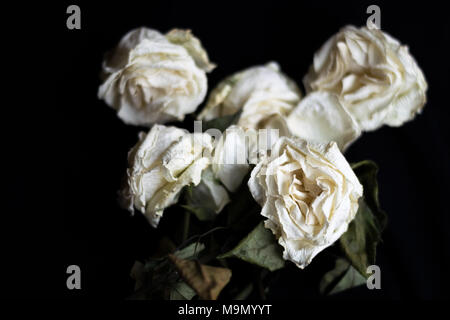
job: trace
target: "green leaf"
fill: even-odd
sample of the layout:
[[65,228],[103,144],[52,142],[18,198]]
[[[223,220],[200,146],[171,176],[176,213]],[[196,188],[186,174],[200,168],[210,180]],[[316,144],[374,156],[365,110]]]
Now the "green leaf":
[[205,245],[196,241],[182,249],[175,251],[173,255],[166,256],[161,258],[150,258],[144,263],[136,261],[132,269],[130,275],[135,281],[135,291],[128,299],[151,300],[161,298],[175,300],[189,300],[193,297],[191,288],[180,280],[175,268],[168,258],[172,256],[178,259],[184,259],[188,261],[192,259],[196,259],[199,253],[205,249]]
[[194,290],[188,285],[183,281],[179,281],[172,286],[169,297],[170,300],[191,300],[196,294],[195,290]]
[[240,110],[234,114],[220,117],[208,121],[204,121],[202,124],[202,128],[204,132],[205,131],[209,129],[217,129],[221,131],[222,133],[226,129],[232,125],[237,123],[239,119],[242,112],[242,110]]
[[217,217],[217,215],[230,200],[226,190],[215,177],[210,167],[202,172],[202,178],[200,183],[196,186],[191,185],[186,187],[184,195],[185,200],[185,204],[180,206],[197,216],[197,218],[202,221],[207,221],[212,220]]
[[320,283],[320,292],[323,294],[335,294],[342,291],[358,286],[362,285],[366,283],[365,277],[360,274],[356,269],[351,266],[349,262],[341,258],[336,260],[335,268],[325,274]]
[[130,277],[135,280],[135,288],[134,286],[135,291],[136,291],[143,287],[146,281],[147,281],[146,276],[147,276],[145,268],[145,265],[139,261],[135,261],[130,272]]
[[379,168],[376,163],[370,160],[365,160],[352,165],[352,168],[364,188],[364,194],[363,196],[366,203],[368,205],[376,219],[377,226],[382,232],[386,226],[387,222],[387,216],[385,212],[381,209],[378,196],[378,187],[377,176]]
[[130,276],[136,281],[135,286],[135,292],[127,299],[136,300],[150,300],[168,296],[164,293],[178,280],[178,276],[174,271],[168,260],[165,258],[163,259],[151,259],[144,264],[136,261],[131,271]]
[[205,245],[201,243],[197,242],[195,242],[191,244],[182,249],[175,252],[174,255],[179,258],[182,259],[189,259],[196,258],[199,253],[205,249]]
[[181,207],[187,210],[191,213],[195,215],[200,221],[209,221],[214,220],[214,218],[218,215],[214,213],[214,211],[207,207],[207,205],[204,206],[200,205],[184,204],[186,205],[181,205]]
[[239,243],[235,248],[228,252],[219,256],[218,259],[231,257],[235,257],[250,263],[255,264],[273,271],[284,267],[285,262],[282,256],[282,250],[271,231],[265,228],[263,222],[260,222],[256,228],[248,234],[248,236],[239,242]]
[[233,297],[233,300],[244,300],[248,298],[248,297],[252,292],[254,288],[253,283],[250,283],[246,286],[245,286],[243,290],[242,290],[237,294]]
[[359,180],[364,188],[364,195],[360,199],[359,204],[359,208],[354,220],[350,224],[346,233],[344,233],[340,239],[341,246],[346,256],[354,268],[367,278],[368,276],[366,272],[368,266],[375,264],[376,252],[376,246],[381,240],[381,234],[386,224],[386,214],[380,207],[378,197],[378,187],[376,178],[378,167],[374,162],[366,160],[353,165],[352,167]]

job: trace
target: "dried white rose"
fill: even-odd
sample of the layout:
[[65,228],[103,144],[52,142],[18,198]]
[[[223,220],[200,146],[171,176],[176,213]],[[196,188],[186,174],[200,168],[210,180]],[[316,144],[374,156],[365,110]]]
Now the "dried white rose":
[[306,140],[326,143],[327,142],[334,141],[338,144],[339,148],[343,151],[355,140],[362,134],[357,123],[340,102],[338,97],[334,93],[317,91],[309,94],[304,98],[300,102],[290,114],[287,118],[288,127],[291,133],[296,136]]
[[191,184],[196,185],[200,183],[203,171],[210,163],[210,159],[213,147],[212,139],[208,134],[198,133],[189,133],[185,130],[174,127],[168,127],[161,125],[154,125],[148,134],[140,133],[140,140],[130,151],[128,157],[129,167],[127,171],[127,184],[121,192],[121,204],[131,212],[138,210],[144,214],[153,227],[157,226],[165,208],[176,203],[183,187]]
[[392,126],[400,126],[405,122],[414,118],[415,114],[421,111],[426,101],[427,84],[423,74],[414,59],[410,54],[407,46],[401,44],[395,39],[380,30],[363,27],[359,29],[353,26],[347,26],[330,38],[314,56],[314,62],[304,80],[307,92],[316,91],[330,91],[337,94],[361,127],[362,130],[369,131],[374,130],[385,124]]
[[283,258],[291,261],[301,268],[306,267],[318,253],[332,244],[347,230],[349,224],[354,218],[358,209],[358,199],[363,195],[363,189],[352,169],[338,148],[335,142],[325,143],[308,142],[298,138],[282,137],[274,144],[271,155],[262,159],[252,171],[248,184],[251,192],[256,201],[262,206],[261,214],[266,218],[265,227],[271,230],[277,238],[280,245],[284,247]]
[[253,129],[266,129],[271,128],[280,130],[280,135],[287,135],[288,133],[284,118],[294,107],[300,101],[301,93],[296,84],[281,72],[277,63],[273,62],[263,66],[252,67],[234,74],[228,77],[220,83],[211,93],[204,108],[197,119],[202,120],[210,120],[215,118],[234,114],[242,109],[242,112],[237,123],[241,127]]
[[186,114],[194,112],[200,103],[204,100],[207,90],[207,79],[204,71],[211,71],[215,66],[209,62],[207,54],[201,45],[199,40],[192,35],[189,30],[173,30],[166,35],[162,34],[155,30],[144,28],[138,28],[127,33],[121,40],[116,48],[103,64],[103,69],[106,79],[98,89],[98,97],[104,100],[108,105],[117,110],[119,116],[126,124],[150,126],[155,123],[163,123],[175,120],[183,120]]

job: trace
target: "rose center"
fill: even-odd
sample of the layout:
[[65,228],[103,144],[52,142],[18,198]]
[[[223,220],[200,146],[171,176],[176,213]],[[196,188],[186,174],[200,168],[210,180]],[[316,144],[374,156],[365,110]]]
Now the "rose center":
[[291,187],[292,188],[290,193],[297,204],[300,202],[305,204],[309,207],[315,199],[321,194],[322,190],[313,180],[307,178],[304,174],[303,170],[300,169],[293,172],[293,178],[292,182]]

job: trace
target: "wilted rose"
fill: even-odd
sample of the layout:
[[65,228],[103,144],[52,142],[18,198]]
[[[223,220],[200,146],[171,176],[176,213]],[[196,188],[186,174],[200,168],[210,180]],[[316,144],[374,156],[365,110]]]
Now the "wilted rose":
[[207,80],[205,72],[213,69],[214,65],[210,63],[206,52],[201,45],[199,40],[193,36],[189,30],[173,30],[166,35],[162,34],[155,30],[144,28],[138,28],[127,33],[121,40],[116,48],[103,63],[103,72],[106,78],[98,91],[98,97],[104,100],[108,105],[117,110],[119,116],[126,124],[150,126],[155,123],[163,123],[176,120],[182,121],[186,114],[194,112],[200,103],[204,100],[207,90]]
[[301,268],[306,267],[317,254],[335,242],[347,229],[349,224],[356,215],[358,208],[358,199],[363,195],[363,189],[352,169],[338,148],[335,142],[325,143],[308,142],[302,139],[282,137],[274,145],[270,155],[262,159],[252,171],[248,184],[253,197],[262,207],[261,214],[266,217],[265,226],[272,231],[277,238],[280,245],[284,247],[283,258],[291,261]]
[[127,171],[127,180],[120,199],[121,204],[131,212],[138,210],[145,215],[153,227],[157,226],[165,208],[176,203],[183,187],[191,184],[196,185],[200,183],[203,170],[210,165],[210,158],[213,146],[212,139],[208,134],[196,133],[189,133],[185,130],[174,127],[168,127],[161,125],[154,125],[148,134],[141,133],[139,142],[130,150],[128,157],[129,167]]
[[272,62],[264,66],[252,67],[232,75],[223,80],[211,93],[207,100],[207,104],[198,117],[201,120],[210,120],[215,118],[234,114],[240,110],[243,110],[236,124],[244,128],[253,129],[266,129],[271,128],[280,130],[280,135],[288,134],[287,128],[284,117],[289,113],[300,100],[301,93],[296,84],[281,72],[277,63]]
[[385,124],[392,126],[400,126],[405,122],[414,118],[415,114],[421,111],[426,101],[427,84],[421,70],[409,52],[408,47],[399,43],[396,39],[377,29],[370,29],[363,27],[359,29],[353,26],[347,26],[329,39],[314,56],[314,61],[304,81],[307,92],[316,91],[329,91],[338,95],[342,102],[363,130],[367,131],[374,130]]

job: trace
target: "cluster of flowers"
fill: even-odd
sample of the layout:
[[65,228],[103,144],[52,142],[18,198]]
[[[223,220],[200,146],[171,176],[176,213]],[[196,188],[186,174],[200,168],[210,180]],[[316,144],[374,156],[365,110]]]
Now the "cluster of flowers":
[[[162,124],[172,121],[183,121],[186,114],[193,113],[204,100],[207,93],[207,73],[215,69],[202,44],[189,30],[174,29],[166,34],[147,28],[139,28],[125,35],[114,50],[106,58],[103,65],[104,80],[98,91],[98,96],[117,111],[118,116],[127,124],[151,127],[149,133],[140,133],[139,140],[128,154],[127,182],[121,193],[121,204],[132,212],[136,210],[143,213],[153,227],[157,227],[165,208],[176,203],[183,188],[191,184],[201,190],[205,200],[218,214],[230,200],[229,195],[243,183],[247,183],[253,197],[262,206],[261,215],[267,218],[264,226],[271,230],[284,250],[283,257],[303,269],[321,251],[336,241],[347,229],[358,209],[358,200],[363,194],[363,188],[342,153],[365,131],[372,131],[384,125],[399,126],[411,119],[422,109],[426,101],[427,84],[423,74],[406,47],[380,30],[347,26],[331,37],[314,56],[314,61],[303,81],[307,94],[303,96],[297,84],[282,73],[278,64],[274,62],[249,68],[231,75],[218,84],[210,93],[205,106],[197,116],[198,120],[207,121],[231,115],[238,115],[235,123],[217,140],[205,132],[190,133],[183,129]],[[267,151],[252,164],[249,151],[243,164],[224,161],[237,148],[261,150],[252,141],[234,133],[233,129],[244,130],[247,137],[262,129],[277,129],[278,138],[271,140]],[[249,181],[243,180],[251,170]]]

